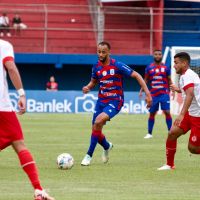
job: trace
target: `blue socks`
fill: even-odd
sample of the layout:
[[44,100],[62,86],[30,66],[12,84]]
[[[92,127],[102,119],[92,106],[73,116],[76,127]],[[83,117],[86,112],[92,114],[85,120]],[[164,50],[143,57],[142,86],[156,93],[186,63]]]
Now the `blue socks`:
[[92,157],[94,151],[98,142],[98,136],[92,134],[91,137],[90,144],[87,154],[91,156]]
[[149,116],[148,123],[148,133],[151,134],[152,134],[152,132],[154,125],[155,119],[150,117]]

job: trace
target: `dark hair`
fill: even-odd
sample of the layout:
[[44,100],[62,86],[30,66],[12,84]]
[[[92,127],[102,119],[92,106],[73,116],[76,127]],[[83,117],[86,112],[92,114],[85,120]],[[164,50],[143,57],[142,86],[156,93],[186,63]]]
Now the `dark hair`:
[[102,45],[106,45],[110,51],[111,47],[111,46],[108,42],[104,41],[103,41],[99,43],[98,46],[100,45],[104,46]]
[[156,49],[152,52],[154,52],[158,51],[162,53],[163,52],[159,49]]
[[189,54],[185,52],[181,52],[177,53],[174,57],[175,58],[180,58],[180,59],[188,62],[189,65],[191,59]]

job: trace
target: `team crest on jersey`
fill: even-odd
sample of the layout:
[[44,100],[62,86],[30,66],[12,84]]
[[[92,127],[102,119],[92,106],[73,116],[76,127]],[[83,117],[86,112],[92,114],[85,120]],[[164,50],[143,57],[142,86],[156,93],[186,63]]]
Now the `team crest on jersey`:
[[103,76],[106,76],[107,74],[106,70],[105,72],[104,70],[102,73]]
[[191,140],[194,142],[198,141],[197,140],[197,137],[196,136],[192,136]]
[[114,69],[110,69],[110,75],[114,75],[115,74],[115,70]]
[[161,68],[161,72],[165,72],[165,68]]

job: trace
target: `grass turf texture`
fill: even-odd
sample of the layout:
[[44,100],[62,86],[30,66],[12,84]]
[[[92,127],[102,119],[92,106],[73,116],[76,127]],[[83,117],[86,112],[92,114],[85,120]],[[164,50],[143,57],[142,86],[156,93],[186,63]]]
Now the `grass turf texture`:
[[[114,147],[110,155],[110,160],[108,164],[102,164],[101,159],[102,148],[98,145],[94,154],[91,167],[80,167],[80,163],[88,148],[91,130],[91,121],[92,115],[56,114],[27,114],[19,118],[20,119],[24,132],[26,144],[34,156],[39,168],[40,176],[42,184],[45,188],[50,188],[50,193],[58,200],[161,200],[198,200],[200,195],[199,184],[200,157],[193,155],[191,157],[187,149],[187,143],[189,134],[179,139],[176,160],[176,170],[172,171],[157,171],[158,167],[165,163],[165,141],[167,133],[164,116],[157,116],[154,131],[154,138],[150,140],[143,139],[146,132],[147,115],[119,115],[106,125],[103,130],[109,141],[113,141]],[[18,160],[12,149],[10,147],[1,152],[0,175],[1,179],[0,184],[1,191],[0,200],[32,200],[33,191],[27,177],[19,167]],[[71,170],[67,171],[57,169],[56,162],[56,158],[59,154],[65,152],[69,153],[75,158],[75,165]]]

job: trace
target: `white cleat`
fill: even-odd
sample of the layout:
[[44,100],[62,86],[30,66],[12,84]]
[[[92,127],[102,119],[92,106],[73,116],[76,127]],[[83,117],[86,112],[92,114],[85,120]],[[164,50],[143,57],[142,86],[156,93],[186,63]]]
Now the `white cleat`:
[[104,151],[103,149],[102,158],[103,163],[107,163],[109,159],[109,153],[112,149],[113,148],[113,144],[110,142],[109,141],[109,146],[110,144],[109,149],[105,150]]
[[147,135],[143,138],[146,139],[150,139],[154,137],[152,135],[148,133],[149,134],[145,134]]
[[175,169],[175,166],[172,166],[172,167],[168,165],[164,165],[161,167],[156,169],[160,171],[167,170],[171,170]]
[[86,154],[86,155],[82,161],[81,164],[83,166],[89,166],[91,162],[92,158],[90,155]]
[[55,200],[53,197],[49,196],[47,192],[44,190],[40,190],[36,189],[34,193],[34,200]]

